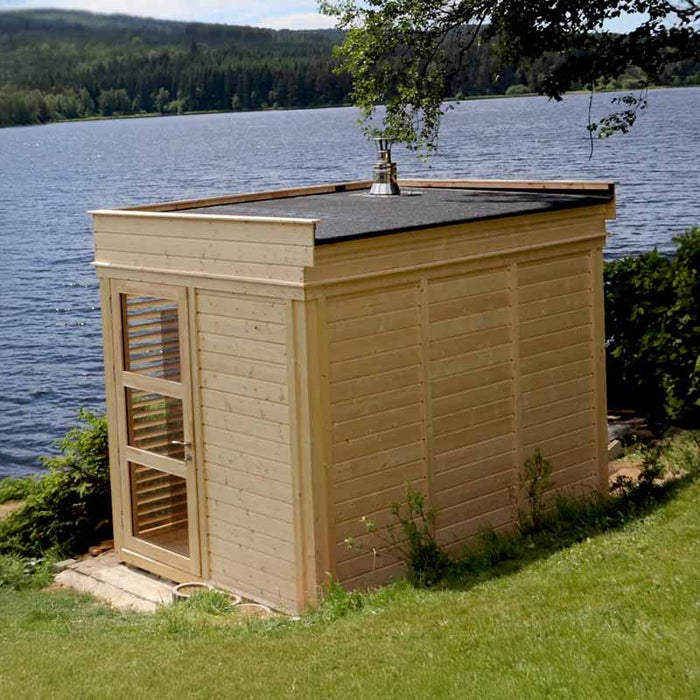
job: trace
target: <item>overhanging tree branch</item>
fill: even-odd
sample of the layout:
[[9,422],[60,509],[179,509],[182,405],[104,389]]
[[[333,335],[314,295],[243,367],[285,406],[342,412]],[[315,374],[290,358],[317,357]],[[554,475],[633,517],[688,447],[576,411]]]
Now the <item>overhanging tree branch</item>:
[[[346,40],[337,53],[341,69],[350,73],[354,81],[353,102],[364,111],[366,131],[404,141],[409,147],[426,152],[434,149],[450,81],[459,72],[475,46],[487,43],[501,64],[527,66],[547,59],[549,67],[538,80],[537,89],[542,94],[558,101],[573,85],[595,87],[617,78],[633,65],[641,70],[648,84],[669,64],[684,58],[700,58],[700,42],[697,25],[700,20],[700,1],[692,0],[518,0],[320,0],[321,11],[336,18],[337,26],[348,31]],[[646,104],[646,97],[636,106],[626,102],[618,120],[612,117],[595,125],[598,136],[627,131]],[[646,18],[637,28],[626,34],[615,34],[605,29],[605,22],[627,13],[643,13]],[[379,128],[372,125],[376,107],[382,103],[387,108]]]

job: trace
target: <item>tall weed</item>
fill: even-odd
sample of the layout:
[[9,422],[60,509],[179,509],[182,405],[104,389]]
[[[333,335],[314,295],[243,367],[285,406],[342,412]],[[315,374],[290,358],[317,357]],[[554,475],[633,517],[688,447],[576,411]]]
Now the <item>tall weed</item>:
[[[380,532],[373,521],[365,517],[361,519],[368,533],[373,534],[395,559],[406,564],[406,576],[411,583],[420,587],[430,587],[442,580],[450,564],[450,558],[437,543],[435,536],[435,512],[427,506],[424,494],[408,484],[405,493],[405,500],[394,502],[391,506],[392,522],[386,527],[386,534]],[[349,548],[363,548],[370,549],[376,554],[376,548],[357,544],[352,537],[345,540]]]

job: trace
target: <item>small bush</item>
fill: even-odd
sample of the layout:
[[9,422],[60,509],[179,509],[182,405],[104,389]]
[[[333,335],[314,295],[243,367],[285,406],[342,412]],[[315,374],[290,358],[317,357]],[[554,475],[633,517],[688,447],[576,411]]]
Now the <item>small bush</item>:
[[24,557],[40,557],[49,550],[68,555],[84,552],[92,543],[111,536],[111,512],[106,419],[87,411],[79,411],[79,418],[83,425],[72,429],[58,444],[62,452],[61,456],[44,458],[43,462],[48,472],[37,480],[27,496],[24,506],[0,521],[0,554],[12,554]]
[[672,440],[670,445],[666,448],[665,457],[668,471],[675,477],[690,477],[691,479],[700,478],[700,430],[690,431]]
[[691,431],[654,445],[641,446],[641,463],[640,474],[636,479],[623,475],[617,477],[611,488],[612,492],[618,494],[631,505],[645,507],[659,500],[665,489],[664,481],[668,475],[676,479],[688,478],[693,479],[700,477],[700,431]]
[[658,445],[653,445],[644,447],[641,469],[638,479],[637,487],[637,491],[641,496],[644,501],[654,496],[660,488],[660,480],[664,478],[666,471],[664,466],[661,460],[663,452],[663,448]]
[[407,542],[404,546],[398,545],[398,537],[394,540],[396,547],[402,551],[408,567],[408,580],[415,585],[429,587],[436,584],[443,578],[450,563],[449,556],[440,548],[435,539],[435,512],[427,508],[424,493],[414,490],[409,486],[406,491],[406,504],[394,503],[392,507],[392,514],[398,522],[398,529]]

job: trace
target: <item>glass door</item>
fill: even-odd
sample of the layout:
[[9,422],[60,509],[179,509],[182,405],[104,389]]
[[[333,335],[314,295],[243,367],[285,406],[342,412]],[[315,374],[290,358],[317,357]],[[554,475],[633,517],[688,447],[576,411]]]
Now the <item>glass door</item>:
[[119,281],[113,281],[112,305],[117,343],[115,362],[122,484],[124,544],[131,551],[187,573],[199,575],[199,546],[191,392],[187,296],[184,288]]

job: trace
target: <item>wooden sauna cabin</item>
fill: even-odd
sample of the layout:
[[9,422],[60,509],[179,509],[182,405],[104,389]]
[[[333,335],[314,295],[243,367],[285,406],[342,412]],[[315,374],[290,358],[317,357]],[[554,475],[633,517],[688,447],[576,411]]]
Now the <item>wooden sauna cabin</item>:
[[390,520],[390,505],[404,495],[407,482],[424,491],[435,510],[438,541],[458,551],[486,527],[511,528],[516,520],[510,489],[523,462],[539,447],[553,464],[556,486],[603,492],[607,487],[602,258],[607,219],[615,218],[614,185],[606,182],[400,181],[401,196],[369,196],[369,181],[94,212],[95,268],[101,283],[116,550],[123,561],[177,581],[205,580],[284,610],[300,610],[315,599],[329,572],[347,588],[384,583],[402,569],[386,552],[346,547],[346,538],[373,545],[359,518],[369,516],[381,530]]

